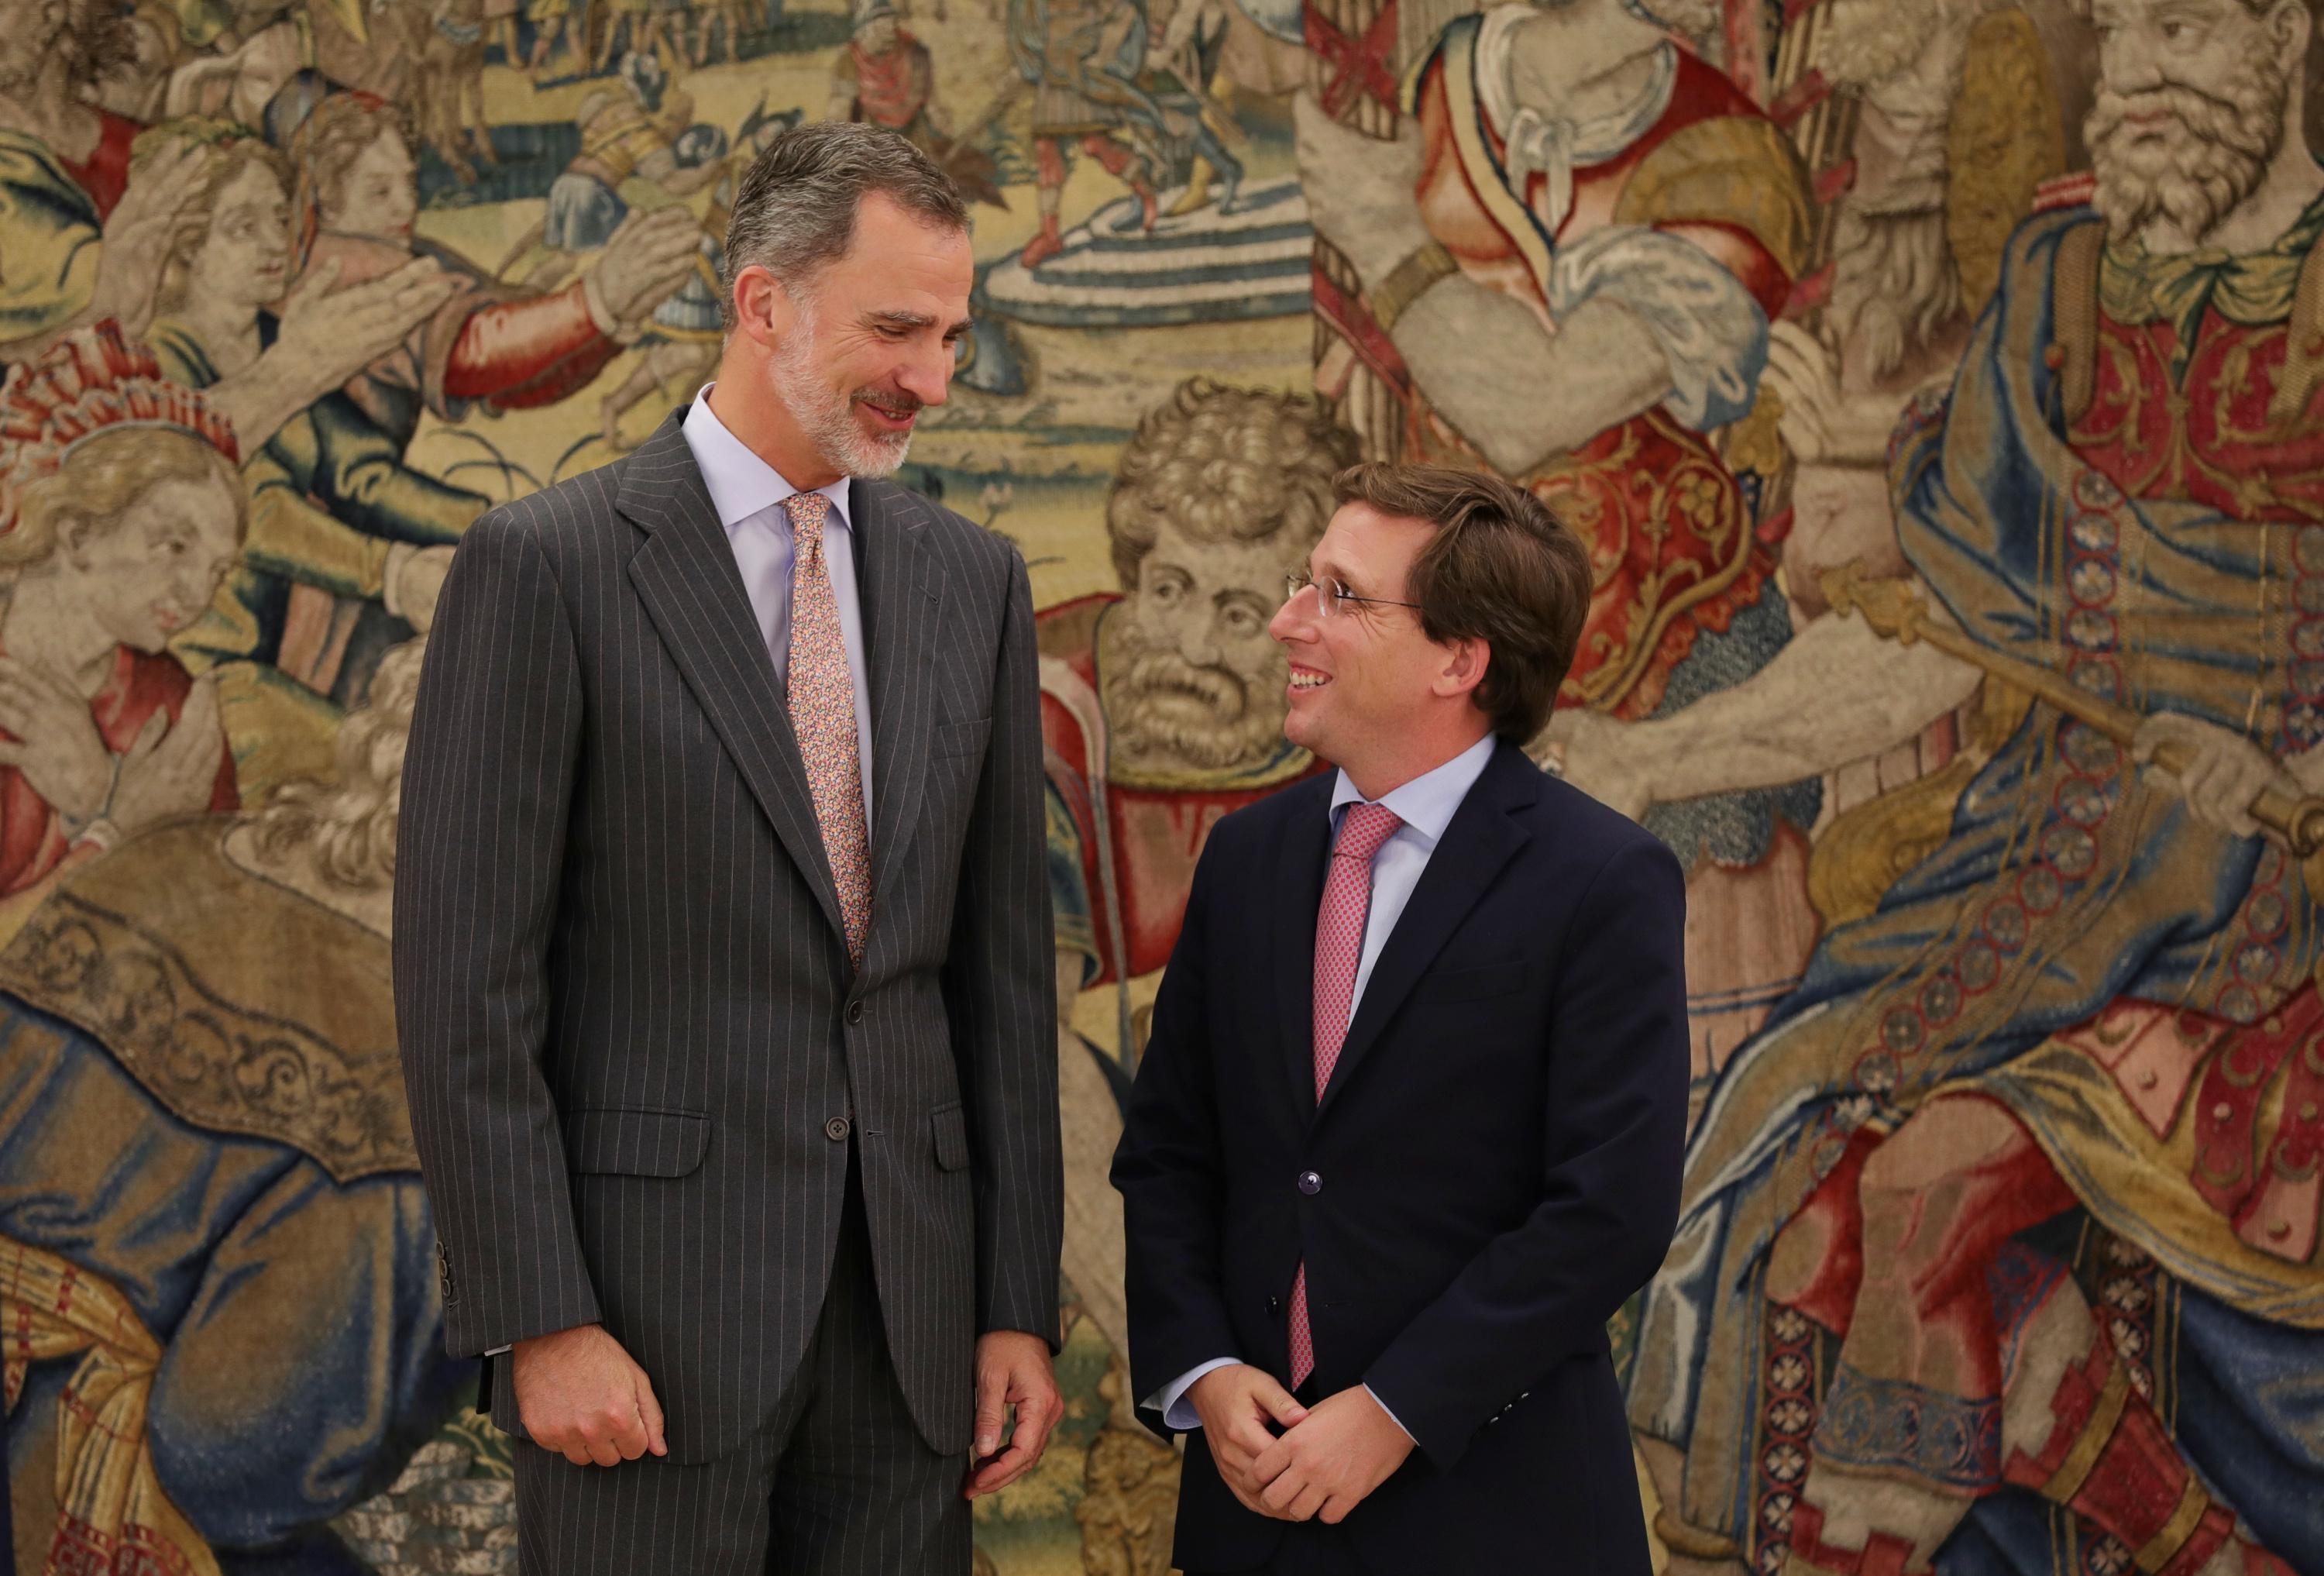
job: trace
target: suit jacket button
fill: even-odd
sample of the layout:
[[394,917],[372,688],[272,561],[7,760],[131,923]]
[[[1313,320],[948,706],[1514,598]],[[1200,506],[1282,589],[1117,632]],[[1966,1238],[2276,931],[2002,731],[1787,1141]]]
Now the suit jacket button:
[[846,1009],[846,1021],[851,1025],[857,1025],[862,1022],[864,1015],[864,1009],[861,999],[849,1002]]
[[1271,1316],[1276,1315],[1280,1310],[1280,1300],[1278,1296],[1271,1295],[1266,1298],[1266,1305],[1268,1313]]
[[835,1142],[845,1140],[851,1129],[851,1124],[846,1117],[833,1117],[824,1126],[824,1130],[827,1138]]
[[1320,1175],[1311,1170],[1300,1174],[1296,1184],[1301,1193],[1311,1196],[1319,1193],[1323,1184]]

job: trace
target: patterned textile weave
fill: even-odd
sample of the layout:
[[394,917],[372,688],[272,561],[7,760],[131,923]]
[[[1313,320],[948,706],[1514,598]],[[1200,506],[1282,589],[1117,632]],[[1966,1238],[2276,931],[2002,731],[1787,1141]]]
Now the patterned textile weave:
[[802,755],[843,917],[851,959],[862,963],[871,909],[871,871],[853,696],[835,601],[824,553],[824,527],[830,502],[818,493],[793,494],[784,504],[794,535],[794,580],[788,679],[789,714]]
[[[1371,896],[1372,862],[1379,850],[1404,823],[1382,805],[1359,803],[1349,807],[1335,844],[1319,913],[1314,971],[1314,1018],[1315,1092],[1319,1102],[1327,1087],[1349,1026]],[[1290,1343],[1293,1388],[1305,1382],[1314,1365],[1304,1262],[1296,1278],[1290,1313]]]

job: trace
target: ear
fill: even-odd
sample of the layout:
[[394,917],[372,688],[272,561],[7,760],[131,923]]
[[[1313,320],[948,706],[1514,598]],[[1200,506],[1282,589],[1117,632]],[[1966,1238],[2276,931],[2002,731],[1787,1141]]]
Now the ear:
[[57,554],[66,559],[76,571],[85,571],[89,567],[88,548],[94,537],[97,522],[93,517],[69,510],[60,512],[56,527]]
[[802,311],[798,298],[766,267],[753,263],[739,271],[734,280],[733,291],[737,332],[747,336],[764,349],[772,350],[796,327]]
[[2304,66],[2313,23],[2309,0],[2279,0],[2271,21],[2271,31],[2284,57],[2296,63],[2295,86],[2304,80]]
[[1434,693],[1447,699],[1471,696],[1489,670],[1491,654],[1489,642],[1482,638],[1461,638],[1447,643],[1445,662],[1432,687]]

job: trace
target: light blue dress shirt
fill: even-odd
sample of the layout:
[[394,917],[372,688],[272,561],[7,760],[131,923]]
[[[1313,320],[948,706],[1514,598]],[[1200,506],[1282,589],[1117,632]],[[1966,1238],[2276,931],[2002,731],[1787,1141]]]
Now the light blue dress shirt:
[[[799,491],[725,428],[708,404],[713,383],[699,391],[682,429],[733,548],[758,623],[779,677],[787,677],[795,555],[792,528],[781,504]],[[853,693],[866,825],[872,825],[872,739],[866,660],[849,512],[851,480],[844,478],[816,491],[831,502],[824,529],[825,553]]]
[[[1497,738],[1490,733],[1460,754],[1383,796],[1379,801],[1403,823],[1373,855],[1370,898],[1351,1011],[1352,1019],[1378,959],[1451,821],[1495,751]],[[1201,1417],[1185,1396],[1192,1386],[1207,1373],[1240,1360],[1223,1357],[1199,1365],[1164,1388],[1156,1401],[1169,1428],[1185,1432],[1201,1427]],[[1343,770],[1339,773],[1329,808],[1334,843],[1348,806],[1367,801]]]

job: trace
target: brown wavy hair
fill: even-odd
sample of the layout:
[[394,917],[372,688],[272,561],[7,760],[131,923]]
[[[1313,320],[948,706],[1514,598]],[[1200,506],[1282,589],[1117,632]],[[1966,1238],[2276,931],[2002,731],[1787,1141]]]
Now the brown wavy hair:
[[1403,597],[1417,605],[1423,631],[1434,643],[1473,638],[1489,643],[1490,660],[1473,696],[1500,737],[1521,745],[1533,740],[1546,724],[1573,659],[1591,606],[1594,579],[1587,548],[1537,496],[1495,475],[1442,467],[1367,464],[1351,467],[1337,478],[1334,490],[1339,503],[1361,502],[1389,517],[1420,521],[1435,528],[1410,571]]

